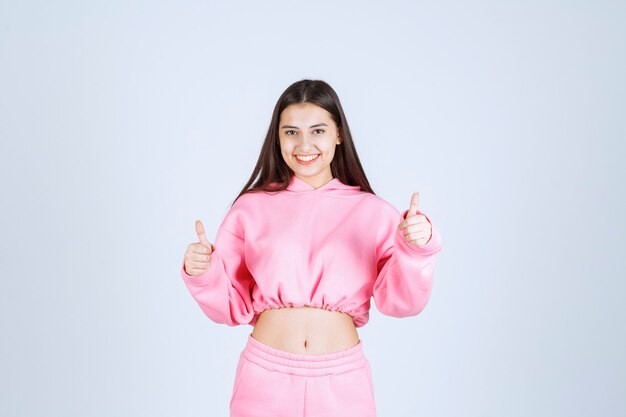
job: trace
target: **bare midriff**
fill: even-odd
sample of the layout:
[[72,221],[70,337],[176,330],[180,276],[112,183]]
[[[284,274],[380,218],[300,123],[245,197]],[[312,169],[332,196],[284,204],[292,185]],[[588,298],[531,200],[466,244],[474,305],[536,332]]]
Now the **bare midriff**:
[[293,353],[308,354],[323,354],[332,353],[355,346],[359,341],[359,336],[351,316],[343,312],[327,310],[315,307],[306,306],[298,308],[289,307],[264,310],[259,316],[252,332],[252,338],[277,349]]

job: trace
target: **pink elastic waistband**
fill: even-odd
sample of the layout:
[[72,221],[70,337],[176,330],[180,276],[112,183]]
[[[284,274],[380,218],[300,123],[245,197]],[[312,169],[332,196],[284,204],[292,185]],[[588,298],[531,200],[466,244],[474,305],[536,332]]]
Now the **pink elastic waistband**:
[[318,376],[343,373],[364,366],[367,360],[362,350],[362,341],[351,347],[343,350],[326,354],[301,354],[284,351],[265,344],[253,338],[250,332],[245,348],[241,353],[246,359],[259,365],[268,370],[296,375],[311,376]]

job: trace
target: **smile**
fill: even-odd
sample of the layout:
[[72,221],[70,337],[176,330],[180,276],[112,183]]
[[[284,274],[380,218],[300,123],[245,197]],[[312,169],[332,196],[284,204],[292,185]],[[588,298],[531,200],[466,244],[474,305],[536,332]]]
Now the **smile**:
[[300,164],[307,165],[311,164],[318,159],[319,155],[319,154],[315,155],[308,155],[306,156],[296,155],[296,159]]

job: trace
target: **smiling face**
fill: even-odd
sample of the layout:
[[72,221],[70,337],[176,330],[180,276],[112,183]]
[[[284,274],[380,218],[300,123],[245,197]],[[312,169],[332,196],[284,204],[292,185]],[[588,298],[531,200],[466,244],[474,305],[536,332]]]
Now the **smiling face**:
[[330,165],[335,153],[335,146],[341,142],[336,124],[333,120],[331,114],[324,109],[312,103],[290,104],[282,111],[279,122],[279,138],[282,157],[297,177],[317,188],[333,178]]

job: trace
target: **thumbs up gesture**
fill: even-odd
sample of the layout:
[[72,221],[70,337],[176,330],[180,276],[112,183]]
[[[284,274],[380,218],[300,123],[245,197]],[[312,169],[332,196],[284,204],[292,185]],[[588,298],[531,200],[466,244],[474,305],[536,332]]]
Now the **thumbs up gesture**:
[[432,234],[432,226],[424,214],[418,214],[419,193],[415,191],[412,195],[409,209],[403,221],[398,225],[398,229],[403,229],[404,240],[413,245],[419,247],[426,245],[430,239]]
[[203,225],[200,220],[196,220],[195,227],[199,242],[192,243],[188,246],[184,256],[184,268],[186,273],[193,276],[202,274],[207,270],[211,260],[211,256],[213,249],[212,244],[207,240]]

